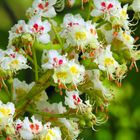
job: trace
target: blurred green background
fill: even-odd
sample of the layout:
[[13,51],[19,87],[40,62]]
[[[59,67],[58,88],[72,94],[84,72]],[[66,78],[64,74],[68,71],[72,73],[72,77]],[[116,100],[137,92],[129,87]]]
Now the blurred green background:
[[[116,96],[115,94],[114,100],[109,106],[109,113],[108,111],[109,116],[109,120],[104,124],[98,127],[96,127],[97,131],[98,132],[95,132],[89,129],[85,131],[80,135],[85,138],[83,139],[86,140],[140,140],[140,89],[140,72],[138,73],[135,72],[135,68],[134,70],[128,72],[128,76],[127,77],[123,82],[123,83],[122,87],[118,89],[118,92]],[[20,19],[25,19],[25,12],[27,8],[31,5],[32,1],[33,0],[0,0],[0,48],[6,48],[8,39],[8,32],[13,25]],[[137,25],[137,30],[135,34],[136,36],[140,36],[140,24]],[[140,62],[137,63],[137,64],[140,70]],[[71,13],[71,10],[67,11]]]

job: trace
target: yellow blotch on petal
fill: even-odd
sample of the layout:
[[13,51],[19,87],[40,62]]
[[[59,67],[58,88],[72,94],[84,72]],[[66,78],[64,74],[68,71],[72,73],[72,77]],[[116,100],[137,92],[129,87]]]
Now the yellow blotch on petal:
[[68,75],[67,72],[57,72],[56,75],[57,78],[60,79],[66,79]]
[[130,41],[131,38],[129,37],[131,36],[125,33],[123,33],[123,38],[128,41]]
[[127,16],[127,11],[126,10],[122,10],[121,12],[121,16],[124,18],[128,17]]
[[56,136],[54,132],[52,131],[54,130],[49,129],[51,130],[48,130],[46,135],[45,136],[40,139],[42,140],[52,140],[53,137]]
[[73,74],[77,74],[79,72],[76,66],[72,66],[70,69],[70,70]]
[[18,65],[19,63],[19,61],[17,60],[13,60],[11,63],[11,65]]
[[76,40],[85,40],[86,38],[86,33],[84,32],[79,32],[81,31],[77,32],[76,31],[75,36]]
[[110,58],[106,58],[104,61],[105,66],[112,65],[114,64],[114,60]]
[[4,108],[0,108],[0,113],[1,113],[5,116],[6,116],[10,115],[11,111],[10,109]]

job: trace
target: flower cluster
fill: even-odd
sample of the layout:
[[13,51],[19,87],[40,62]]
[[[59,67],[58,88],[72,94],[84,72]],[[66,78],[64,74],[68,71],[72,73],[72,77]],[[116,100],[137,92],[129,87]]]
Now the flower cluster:
[[[84,66],[81,65],[75,62],[75,59],[67,60],[66,56],[62,56],[55,50],[51,50],[49,51],[44,51],[43,53],[42,62],[43,62],[42,66],[44,70],[49,69],[54,69],[54,71],[53,78],[55,83],[63,84],[64,85],[69,84],[73,83],[72,84],[76,86],[76,85],[84,80],[85,69]],[[46,61],[47,60],[49,61]]]
[[97,40],[98,37],[97,32],[95,28],[95,24],[92,24],[91,21],[89,21],[85,22],[83,18],[79,15],[72,16],[74,15],[71,14],[67,14],[66,16],[65,14],[64,20],[62,26],[62,30],[63,28],[61,35],[62,37],[66,39],[67,46],[74,46],[78,48],[76,49],[81,49],[83,51],[88,47],[92,48],[96,48],[100,45],[99,44]]
[[1,126],[0,126],[3,131],[8,135],[7,139],[22,139],[20,138],[27,140],[31,140],[37,138],[42,140],[46,139],[46,140],[50,139],[54,139],[61,140],[61,132],[59,128],[57,127],[51,127],[51,123],[49,122],[47,122],[44,126],[41,121],[36,120],[34,116],[31,117],[31,122],[28,117],[24,117],[26,118],[22,121],[19,119],[13,121],[13,117],[15,113],[15,108],[13,103],[8,102],[7,104],[2,104],[4,103],[0,102],[0,122]]
[[[20,20],[17,24],[13,26],[9,32],[9,42],[6,50],[0,49],[0,86],[3,98],[0,97],[0,137],[4,138],[7,140],[59,140],[64,139],[69,140],[78,139],[79,134],[86,128],[92,128],[94,131],[96,126],[107,120],[107,112],[108,106],[115,92],[116,86],[120,87],[124,78],[126,77],[128,70],[135,67],[137,72],[138,72],[136,61],[140,59],[140,51],[138,50],[137,37],[132,36],[134,23],[129,17],[128,9],[133,9],[136,13],[139,13],[139,4],[138,0],[134,0],[130,7],[128,4],[124,5],[117,0],[81,0],[83,10],[76,14],[66,12],[67,8],[71,8],[77,1],[70,0],[65,4],[65,0],[34,0],[32,6],[28,9],[26,14],[29,21]],[[27,73],[32,76],[28,78],[21,77],[21,70],[27,71],[25,70],[28,69]],[[78,13],[84,12],[84,5],[88,12],[82,16]],[[60,12],[64,10],[58,21],[58,17],[57,12]]]

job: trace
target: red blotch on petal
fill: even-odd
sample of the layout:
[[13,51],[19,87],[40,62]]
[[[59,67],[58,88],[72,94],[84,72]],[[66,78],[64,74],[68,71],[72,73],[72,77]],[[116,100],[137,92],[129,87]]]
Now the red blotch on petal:
[[73,95],[73,99],[77,100],[76,99],[76,95]]
[[37,32],[39,26],[37,25],[39,24],[34,24],[33,26]]
[[113,5],[114,4],[110,3],[107,8],[108,9],[114,8],[113,7]]
[[63,64],[63,60],[59,60],[59,65]]
[[50,2],[46,2],[45,7],[48,7],[49,3]]
[[102,7],[106,7],[106,3],[104,2],[102,2],[101,5]]
[[37,6],[41,9],[44,9],[43,3],[42,5],[41,3]]

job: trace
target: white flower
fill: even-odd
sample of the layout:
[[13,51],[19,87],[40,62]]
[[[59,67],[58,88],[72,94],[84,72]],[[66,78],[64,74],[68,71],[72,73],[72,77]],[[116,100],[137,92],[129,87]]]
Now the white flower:
[[119,2],[117,1],[119,0],[93,0],[95,7],[91,13],[92,16],[94,17],[99,16],[103,16],[104,19],[110,21],[110,18],[114,16],[118,17],[118,10],[121,6]]
[[15,52],[11,49],[9,49],[5,51],[5,55],[6,53],[5,57],[4,57],[2,62],[1,63],[1,68],[5,70],[10,70],[14,72],[18,71],[18,70],[30,68],[27,64],[27,60],[23,55],[18,53],[19,52]]
[[73,61],[75,60],[70,60],[72,61],[69,61],[65,64],[60,66],[60,67],[54,69],[54,73],[53,78],[55,83],[61,83],[65,85],[66,84],[72,84],[76,85],[83,81],[84,80],[85,70],[84,66],[78,64]]
[[29,21],[28,26],[29,24],[29,29],[30,33],[34,35],[39,42],[46,44],[50,41],[50,37],[48,33],[51,29],[51,25],[50,24],[47,20],[43,21],[42,22],[41,17],[37,16],[32,17]]
[[116,69],[119,65],[117,61],[113,58],[112,53],[110,49],[110,45],[108,45],[105,49],[101,49],[96,55],[94,62],[97,64],[98,64],[99,69],[107,72],[108,77],[109,77],[113,78],[113,74],[116,70]]
[[17,24],[13,26],[9,32],[9,45],[8,46],[12,45],[11,44],[11,41],[15,38],[23,34],[24,33],[28,33],[29,32],[28,27],[28,26],[25,22],[24,20],[19,20]]
[[140,12],[140,1],[138,0],[133,0],[133,2],[131,6],[134,11],[136,12]]
[[120,17],[120,21],[119,24],[127,30],[129,30],[129,26],[128,28],[129,24],[128,18],[129,19],[127,12],[128,6],[128,4],[127,4],[122,7],[124,8],[120,8],[119,15],[120,13],[119,19]]
[[98,37],[96,32],[95,25],[90,22],[92,21],[89,21],[85,22],[83,18],[78,14],[78,15],[67,14],[68,15],[65,15],[62,26],[63,29],[61,33],[61,37],[65,38],[66,40],[66,42],[68,46],[70,45],[76,47],[77,47],[83,51],[84,51],[85,48],[89,46],[89,47],[94,48],[96,48],[99,44],[97,40]]
[[0,127],[4,127],[4,126],[8,125],[8,124],[13,122],[13,116],[15,112],[15,107],[13,103],[9,102],[7,104],[3,104],[0,100]]
[[72,82],[72,78],[70,73],[68,65],[62,65],[62,66],[55,69],[54,70],[53,78],[55,83],[57,83],[70,84]]
[[46,128],[46,129],[42,135],[41,134],[40,140],[62,140],[61,136],[61,132],[59,127],[55,127],[51,128]]
[[50,51],[45,50],[43,51],[42,60],[42,67],[44,70],[49,69],[53,69],[62,65],[66,63],[66,57],[59,54],[58,51],[54,50],[48,50]]
[[85,69],[83,65],[80,65],[74,62],[74,60],[72,60],[68,62],[68,65],[72,80],[72,81],[75,85],[83,81],[84,79],[85,73]]
[[134,39],[131,35],[129,31],[126,31],[120,30],[118,34],[117,38],[123,42],[128,48],[128,49],[132,50],[134,45],[135,40]]
[[55,16],[56,14],[55,10],[53,6],[56,2],[56,0],[35,0],[32,6],[32,7],[27,10],[27,14],[30,18],[31,17],[35,15],[39,15],[43,17],[50,17],[50,18]]
[[70,108],[75,109],[78,107],[80,107],[78,106],[82,104],[82,101],[79,96],[79,92],[77,91],[66,91],[66,95],[67,95],[65,98],[65,104],[69,106]]
[[38,135],[42,132],[44,127],[43,127],[42,123],[35,119],[33,115],[31,119],[32,121],[31,123],[28,118],[29,117],[25,117],[25,119],[23,121],[19,120],[18,119],[15,123],[17,132],[19,133],[22,138],[27,140],[31,140],[35,138],[37,138]]

